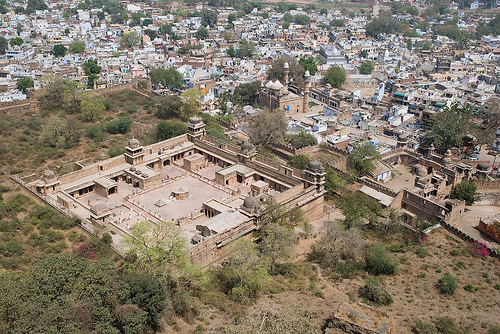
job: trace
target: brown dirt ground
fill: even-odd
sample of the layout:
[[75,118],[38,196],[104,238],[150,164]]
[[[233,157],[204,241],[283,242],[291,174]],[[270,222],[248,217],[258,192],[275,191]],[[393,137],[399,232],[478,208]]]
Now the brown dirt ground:
[[[393,297],[394,301],[390,306],[378,308],[394,316],[395,323],[395,333],[410,333],[418,318],[429,324],[440,316],[450,316],[455,319],[461,333],[485,333],[487,324],[499,324],[500,304],[500,291],[494,288],[495,284],[500,284],[500,272],[499,261],[488,257],[483,259],[470,256],[466,250],[467,244],[440,228],[431,233],[425,247],[430,255],[420,258],[413,250],[403,254],[395,253],[401,262],[397,275],[378,277]],[[200,314],[194,324],[187,324],[181,320],[176,326],[167,328],[161,333],[192,333],[201,324],[204,333],[256,333],[265,315],[269,319],[288,319],[298,324],[304,321],[310,321],[316,333],[320,333],[325,320],[330,317],[342,301],[355,301],[349,298],[348,293],[358,302],[363,302],[357,295],[357,291],[364,283],[362,278],[334,281],[319,269],[319,276],[313,281],[307,280],[287,291],[273,294],[269,293],[261,295],[256,304],[243,308],[241,323],[234,325],[235,315],[231,312],[223,312],[204,305],[200,307]],[[436,284],[446,271],[457,277],[458,287],[454,296],[439,294]],[[296,249],[296,260],[303,260],[305,251],[316,239],[302,239]],[[462,289],[467,283],[479,288],[475,293]],[[462,252],[457,256],[452,256],[451,251],[456,249]],[[315,291],[322,291],[323,298],[316,297]]]

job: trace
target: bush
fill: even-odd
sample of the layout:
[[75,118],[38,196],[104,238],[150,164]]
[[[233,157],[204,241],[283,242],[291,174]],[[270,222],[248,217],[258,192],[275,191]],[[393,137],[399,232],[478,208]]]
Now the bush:
[[137,105],[133,104],[128,104],[126,109],[128,113],[136,113],[138,109]]
[[390,275],[394,274],[397,268],[398,264],[397,259],[386,251],[383,245],[379,244],[374,244],[370,246],[365,258],[366,266],[367,271],[374,275]]
[[288,162],[288,166],[289,165],[292,167],[303,170],[307,167],[310,161],[310,160],[306,155],[300,154],[298,155],[291,156]]
[[111,134],[124,134],[128,133],[133,122],[131,118],[121,118],[117,120],[110,121],[106,126],[106,131]]
[[472,286],[474,285],[468,284],[467,285],[463,287],[466,291],[475,293],[475,292],[480,289],[477,287]]
[[457,328],[457,326],[454,319],[449,316],[445,316],[437,319],[435,323],[439,333],[446,334],[458,334],[459,332]]
[[6,243],[4,243],[0,244],[0,252],[5,256],[22,255],[24,250],[22,245],[16,241],[15,240],[11,240]]
[[417,248],[415,252],[418,257],[423,258],[430,255],[430,252],[428,250],[421,246],[422,247]]
[[372,303],[376,305],[390,305],[393,301],[392,296],[387,292],[385,287],[381,285],[379,281],[375,279],[367,279],[365,286],[361,287],[359,293],[361,297]]
[[437,333],[435,327],[431,324],[424,323],[421,319],[417,319],[415,329],[416,333],[423,334],[435,334]]
[[107,152],[111,159],[112,158],[121,154],[125,153],[125,148],[121,147],[112,147],[114,148],[110,148]]
[[194,299],[187,290],[180,290],[182,291],[177,291],[172,294],[171,299],[172,306],[175,312],[178,316],[182,316],[187,322],[191,322],[198,314],[198,310],[195,304]]
[[91,139],[92,139],[97,143],[102,141],[105,139],[105,135],[100,126],[96,125],[91,125],[85,129],[86,136]]
[[45,238],[41,235],[38,234],[34,232],[32,233],[31,233],[28,240],[28,244],[34,247],[36,246],[40,246],[45,244]]
[[439,280],[438,284],[440,291],[445,294],[452,295],[454,294],[457,288],[457,283],[455,277],[454,277],[448,272],[444,274],[444,276]]

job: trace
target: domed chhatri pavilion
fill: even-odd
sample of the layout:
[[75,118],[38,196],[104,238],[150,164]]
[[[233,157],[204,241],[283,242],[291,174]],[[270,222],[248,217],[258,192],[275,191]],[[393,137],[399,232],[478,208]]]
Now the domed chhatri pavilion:
[[[150,145],[143,146],[136,137],[129,140],[124,154],[86,166],[69,174],[58,176],[52,171],[46,170],[37,177],[31,176],[21,180],[25,186],[53,204],[57,203],[64,212],[78,218],[86,228],[98,235],[108,231],[112,236],[114,246],[120,247],[120,242],[132,229],[137,222],[146,220],[154,224],[160,221],[174,221],[189,245],[189,253],[193,261],[207,264],[221,259],[224,253],[220,251],[226,244],[257,229],[265,213],[266,203],[273,202],[288,208],[299,206],[307,218],[313,221],[323,217],[325,170],[319,161],[311,161],[305,170],[299,170],[259,155],[251,141],[236,145],[214,138],[206,134],[204,121],[198,117],[191,117],[186,134]],[[278,81],[267,83],[267,89],[275,94],[294,98],[294,93]]]

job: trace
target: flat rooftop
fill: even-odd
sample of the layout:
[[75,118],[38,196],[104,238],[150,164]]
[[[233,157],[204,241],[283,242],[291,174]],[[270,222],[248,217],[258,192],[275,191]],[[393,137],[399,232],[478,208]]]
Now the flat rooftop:
[[[184,218],[198,213],[202,208],[203,202],[214,198],[220,200],[224,200],[232,196],[227,192],[215,186],[188,175],[157,188],[138,195],[131,198],[128,201],[145,211],[159,217],[163,220],[174,221],[180,218]],[[171,197],[173,191],[183,189],[189,191],[189,197],[184,200],[177,200]],[[161,199],[167,203],[159,208],[154,203]]]

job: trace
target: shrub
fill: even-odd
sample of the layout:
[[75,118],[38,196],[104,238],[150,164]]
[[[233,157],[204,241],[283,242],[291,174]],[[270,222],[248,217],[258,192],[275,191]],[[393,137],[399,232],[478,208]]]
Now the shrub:
[[28,240],[28,244],[32,246],[40,246],[44,244],[45,242],[45,238],[41,235],[38,234],[34,232],[32,233],[31,233]]
[[370,246],[365,258],[366,266],[367,271],[374,275],[390,275],[394,274],[397,268],[398,264],[397,259],[386,251],[383,245],[379,244],[374,244]]
[[111,134],[124,134],[128,133],[133,122],[131,118],[125,117],[126,118],[121,118],[116,120],[110,121],[106,126],[106,131]]
[[73,252],[75,254],[79,257],[92,260],[95,260],[95,253],[93,249],[88,245],[86,244],[82,244],[82,245],[75,249]]
[[173,293],[171,297],[171,301],[173,309],[177,315],[182,316],[187,322],[191,322],[198,314],[198,310],[196,306],[193,298],[188,291],[184,290],[180,290],[182,291],[177,291]]
[[324,292],[320,291],[316,290],[318,291],[314,291],[314,295],[319,298],[323,298],[323,293]]
[[476,255],[481,257],[488,256],[489,256],[490,253],[487,247],[487,245],[478,241],[473,242],[475,243],[470,244],[468,248],[470,253],[473,255]]
[[121,154],[125,153],[125,148],[119,147],[111,147],[113,148],[109,148],[108,152],[107,152],[111,159],[112,158]]
[[379,281],[374,279],[367,279],[365,286],[361,287],[359,293],[361,297],[372,303],[376,305],[388,305],[392,303],[392,296],[387,292],[385,287],[381,285]]
[[138,109],[137,105],[133,104],[128,104],[127,107],[127,112],[133,114],[131,113],[136,113]]
[[448,272],[446,272],[443,277],[439,280],[438,285],[441,292],[445,294],[453,295],[455,292],[457,288],[457,283],[455,277],[454,277]]
[[1,253],[5,256],[22,255],[24,250],[22,245],[16,241],[15,240],[11,240],[6,243],[2,244],[0,244],[0,249]]
[[446,334],[458,334],[459,332],[457,328],[457,326],[454,319],[449,316],[445,316],[437,319],[435,323],[439,333]]
[[424,323],[421,319],[417,319],[415,329],[417,333],[422,334],[435,334],[437,333],[435,327],[431,324]]
[[491,325],[490,326],[490,327],[488,331],[488,334],[500,334],[500,326],[493,324]]
[[454,250],[451,250],[450,254],[453,256],[457,256],[461,254],[462,253],[458,250],[456,249],[452,249]]
[[422,247],[418,247],[415,252],[418,257],[423,258],[430,255],[430,252],[428,250],[421,246]]
[[100,126],[96,125],[91,125],[85,129],[86,136],[91,139],[92,139],[97,143],[103,141],[105,137],[105,135]]
[[469,292],[474,292],[474,293],[478,290],[480,289],[477,287],[472,286],[474,285],[468,284],[462,288],[465,288],[463,289]]

